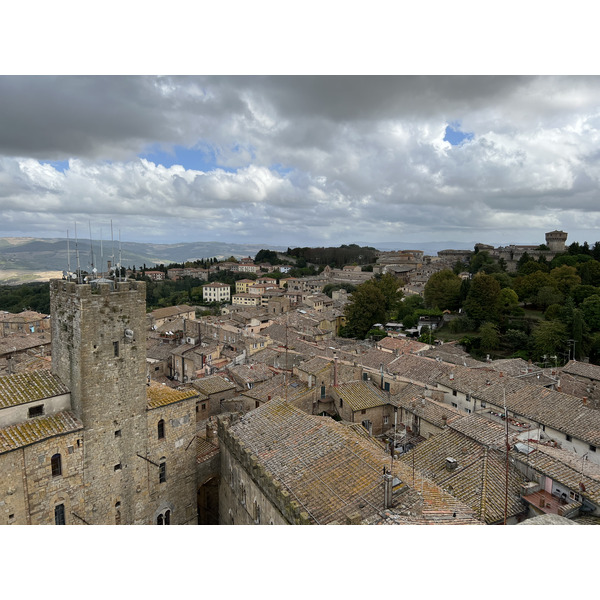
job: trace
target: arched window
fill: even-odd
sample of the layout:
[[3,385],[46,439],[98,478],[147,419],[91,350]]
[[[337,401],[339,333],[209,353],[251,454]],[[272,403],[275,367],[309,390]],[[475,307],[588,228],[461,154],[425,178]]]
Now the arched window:
[[157,516],[156,524],[159,525],[169,525],[170,523],[170,519],[171,511],[168,509],[161,513]]
[[66,524],[65,517],[65,509],[64,504],[60,504],[56,506],[55,507],[55,524],[58,525],[64,525]]
[[163,456],[160,463],[159,464],[159,483],[163,483],[166,482],[166,460]]
[[164,424],[164,420],[160,419],[157,426],[158,439],[164,439],[165,435]]
[[62,473],[61,456],[58,452],[57,454],[53,455],[51,459],[51,468],[52,476],[55,477],[60,476]]

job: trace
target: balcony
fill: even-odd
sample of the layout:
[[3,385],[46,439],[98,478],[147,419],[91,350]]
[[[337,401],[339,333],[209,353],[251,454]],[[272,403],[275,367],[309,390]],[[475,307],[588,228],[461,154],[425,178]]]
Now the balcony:
[[544,514],[554,514],[568,518],[576,516],[582,504],[578,502],[569,502],[551,494],[544,490],[540,490],[521,497],[533,508],[535,512],[540,512]]

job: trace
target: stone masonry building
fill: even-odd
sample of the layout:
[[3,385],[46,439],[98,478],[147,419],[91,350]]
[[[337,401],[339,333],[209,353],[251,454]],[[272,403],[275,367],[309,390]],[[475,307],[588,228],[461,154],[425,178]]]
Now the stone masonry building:
[[[52,372],[42,371],[0,377],[0,524],[181,524],[197,522],[197,481],[196,404],[200,395],[194,390],[180,391],[149,384],[146,374],[146,336],[145,283],[133,281],[85,284],[53,279],[51,283],[52,344]],[[213,475],[205,472],[202,476],[208,480]]]

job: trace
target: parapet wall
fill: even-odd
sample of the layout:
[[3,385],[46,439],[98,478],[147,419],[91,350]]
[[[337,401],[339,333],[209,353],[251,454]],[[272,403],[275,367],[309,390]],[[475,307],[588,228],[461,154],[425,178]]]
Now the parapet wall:
[[245,445],[231,430],[229,418],[218,418],[218,432],[220,443],[225,445],[229,450],[231,454],[248,474],[255,484],[290,524],[309,524],[313,522],[306,511],[302,510],[300,505],[273,475]]

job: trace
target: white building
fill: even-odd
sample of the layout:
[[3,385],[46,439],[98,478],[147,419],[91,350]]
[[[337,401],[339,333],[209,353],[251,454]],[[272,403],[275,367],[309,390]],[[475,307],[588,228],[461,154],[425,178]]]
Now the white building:
[[206,302],[230,302],[230,286],[219,282],[215,282],[203,286],[203,300]]

